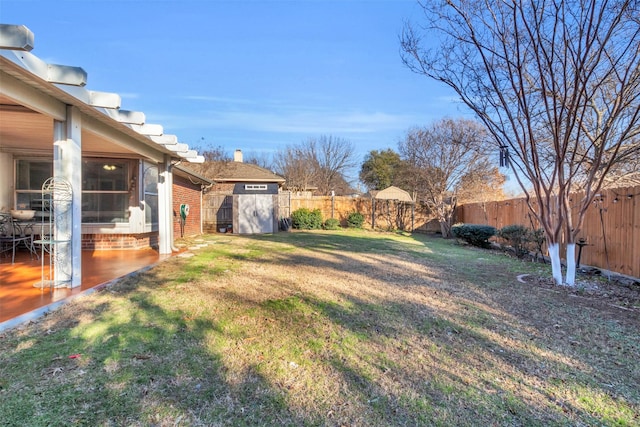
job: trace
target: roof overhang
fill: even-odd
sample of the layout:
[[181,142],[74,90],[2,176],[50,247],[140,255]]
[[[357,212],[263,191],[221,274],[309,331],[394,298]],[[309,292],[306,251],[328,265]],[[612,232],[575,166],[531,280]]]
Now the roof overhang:
[[180,176],[184,177],[189,179],[196,184],[206,185],[210,185],[214,183],[214,181],[178,164],[173,166],[174,174]]
[[[121,98],[118,94],[85,90],[87,75],[82,68],[48,64],[33,55],[29,52],[33,37],[25,26],[0,25],[0,131],[21,120],[11,120],[15,115],[39,113],[53,120],[66,121],[68,105],[78,109],[82,115],[82,128],[129,153],[135,153],[158,162],[163,161],[166,157],[196,163],[204,162],[204,158],[185,144],[179,144],[177,136],[164,134],[163,126],[145,123],[146,118],[143,113],[124,110],[120,109]],[[46,148],[51,146],[51,140],[43,140],[42,145]],[[10,142],[4,140],[0,146],[6,150]]]

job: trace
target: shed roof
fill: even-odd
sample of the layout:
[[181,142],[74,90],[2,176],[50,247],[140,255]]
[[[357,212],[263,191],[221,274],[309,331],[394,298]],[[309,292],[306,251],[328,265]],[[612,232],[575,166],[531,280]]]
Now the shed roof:
[[286,179],[266,169],[253,164],[234,161],[227,162],[218,162],[209,169],[207,163],[199,166],[203,174],[216,182],[250,182],[273,183],[283,184]]

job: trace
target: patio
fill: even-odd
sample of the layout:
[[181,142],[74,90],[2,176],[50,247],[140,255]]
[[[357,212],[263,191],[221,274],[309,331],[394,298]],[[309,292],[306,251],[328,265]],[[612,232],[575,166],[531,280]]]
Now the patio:
[[[171,255],[160,255],[156,250],[150,249],[134,250],[82,251],[82,285],[73,289],[62,288],[54,289],[34,287],[34,283],[41,282],[41,261],[30,257],[28,252],[22,251],[16,253],[15,263],[11,264],[11,257],[0,256],[0,330],[5,322],[51,305],[77,295],[115,279],[155,263]],[[49,263],[45,258],[46,269]]]

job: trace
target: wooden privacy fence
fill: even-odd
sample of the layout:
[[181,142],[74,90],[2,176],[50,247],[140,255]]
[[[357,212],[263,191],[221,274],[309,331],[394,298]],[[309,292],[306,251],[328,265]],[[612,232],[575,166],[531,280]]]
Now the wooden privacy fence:
[[[586,212],[583,227],[577,238],[586,239],[587,246],[583,247],[580,263],[608,270],[633,277],[640,277],[640,186],[603,190]],[[538,224],[530,213],[524,197],[496,202],[466,204],[459,207],[456,212],[456,221],[472,224],[484,224],[493,226],[499,229],[508,225],[518,224],[533,228],[540,228]],[[575,192],[571,197],[573,211],[577,211],[578,202],[584,194]]]
[[208,193],[203,198],[202,217],[204,233],[214,233],[220,228],[232,225],[233,221],[233,196],[231,195]]
[[[373,216],[372,209],[372,201],[371,197],[323,196],[315,196],[302,192],[282,192],[279,196],[279,212],[282,217],[290,217],[291,213],[301,208],[306,208],[311,210],[320,209],[323,220],[334,218],[340,220],[342,226],[347,226],[346,219],[351,212],[360,212],[365,218],[364,227],[371,228]],[[412,223],[411,205],[391,200],[376,200],[375,207],[375,228],[380,229],[399,229],[407,231],[432,231],[439,230],[438,222],[434,224],[430,215],[423,209],[416,207],[413,220],[413,230],[411,229]]]

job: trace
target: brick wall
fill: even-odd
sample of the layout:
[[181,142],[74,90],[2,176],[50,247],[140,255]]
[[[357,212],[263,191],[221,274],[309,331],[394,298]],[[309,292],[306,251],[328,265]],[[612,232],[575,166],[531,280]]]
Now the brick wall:
[[180,204],[188,204],[190,208],[184,228],[184,236],[191,236],[201,234],[201,189],[200,184],[193,184],[188,179],[174,175],[173,182],[173,222],[174,238],[181,238],[180,215]]
[[152,232],[140,234],[82,234],[82,250],[116,250],[133,249],[158,248],[158,232]]

